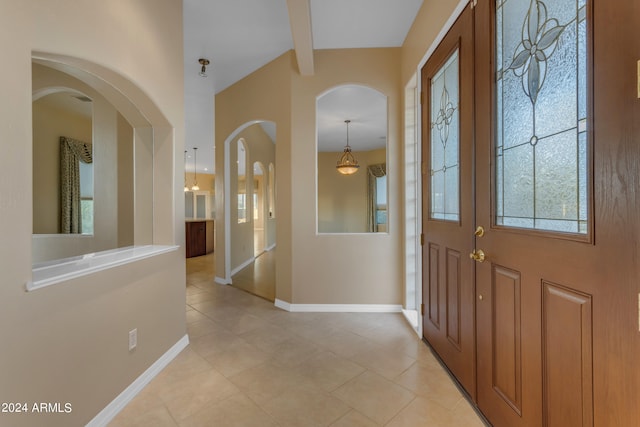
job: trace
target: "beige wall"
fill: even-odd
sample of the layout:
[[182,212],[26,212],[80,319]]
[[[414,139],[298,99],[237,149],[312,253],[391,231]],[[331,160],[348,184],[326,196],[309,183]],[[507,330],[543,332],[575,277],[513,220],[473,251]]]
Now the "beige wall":
[[[235,140],[242,128],[257,120],[275,122],[277,131],[275,147],[276,171],[276,196],[277,227],[275,231],[275,241],[277,241],[276,264],[276,293],[280,299],[291,301],[291,259],[292,255],[291,194],[291,86],[291,76],[294,72],[295,58],[291,50],[240,81],[216,95],[215,101],[216,165],[216,195],[224,194],[224,172],[225,168],[224,159],[230,143]],[[232,268],[226,268],[228,263],[224,255],[225,237],[224,223],[225,219],[224,205],[225,201],[223,197],[216,197],[216,274],[218,278],[225,279]]]
[[[0,68],[0,115],[7,126],[0,126],[0,236],[0,337],[2,344],[0,355],[0,402],[70,402],[74,411],[68,414],[0,414],[0,424],[15,426],[66,426],[85,425],[89,421],[185,334],[185,282],[184,251],[177,251],[96,273],[32,292],[24,292],[25,283],[31,278],[32,226],[32,156],[31,69],[32,55],[52,61],[69,70],[83,69],[82,80],[97,88],[137,130],[147,119],[154,131],[152,187],[148,199],[154,201],[151,239],[157,244],[173,244],[184,240],[183,205],[175,196],[182,187],[183,122],[182,7],[181,1],[153,0],[95,2],[23,0],[4,4],[0,17],[0,51],[7,66]],[[138,327],[138,348],[131,353],[127,347],[128,331]]]
[[132,182],[134,182],[133,131],[131,126],[119,112],[117,118],[117,139],[118,143],[117,154],[117,192],[118,196],[117,207],[118,229],[118,247],[124,247],[134,245],[134,195]]
[[59,233],[60,229],[60,137],[65,136],[89,143],[92,143],[92,118],[78,114],[66,109],[54,107],[46,102],[48,98],[44,97],[34,101],[32,113],[33,125],[33,234],[50,234]]
[[[400,95],[400,48],[320,50],[315,52],[315,75],[311,77],[294,76],[292,86],[292,138],[293,216],[293,304],[402,304],[402,293],[400,199]],[[342,84],[361,84],[375,89],[387,97],[388,117],[388,131],[389,233],[343,234],[331,234],[317,235],[316,230],[316,193],[316,172],[314,166],[316,159],[316,127],[315,122],[317,97],[330,89]]]
[[468,1],[461,2],[452,0],[448,1],[436,0],[424,0],[422,5],[406,37],[402,47],[401,68],[401,79],[403,86],[407,84],[411,78],[416,72],[428,52],[430,48],[434,48],[433,44],[447,22],[452,16],[461,3],[467,4]]
[[[277,220],[276,299],[298,304],[400,304],[402,299],[401,273],[400,180],[399,146],[400,128],[400,48],[379,49],[320,50],[315,52],[315,76],[303,77],[298,74],[290,51],[216,96],[216,171],[224,171],[223,143],[238,127],[252,120],[272,120],[277,126],[276,156],[277,164]],[[382,92],[388,99],[389,123],[388,130],[389,232],[357,235],[317,235],[316,230],[316,189],[315,110],[317,96],[341,84],[362,84]],[[219,249],[224,243],[224,230],[217,229],[217,257],[216,270],[219,277],[224,268]],[[355,282],[348,279],[354,272],[359,279]],[[223,191],[223,183],[218,179],[219,190]]]
[[386,149],[367,151],[361,151],[353,153],[360,166],[358,172],[353,175],[342,175],[336,171],[336,162],[344,152],[318,152],[318,198],[317,203],[318,233],[333,233],[337,232],[350,233],[361,233],[368,232],[368,165],[386,163]]

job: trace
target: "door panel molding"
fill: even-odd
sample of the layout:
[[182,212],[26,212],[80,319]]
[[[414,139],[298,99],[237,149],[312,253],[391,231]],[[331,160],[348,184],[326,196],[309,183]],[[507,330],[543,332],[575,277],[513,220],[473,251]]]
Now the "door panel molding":
[[494,389],[517,415],[522,416],[522,369],[521,280],[520,272],[497,265],[492,265],[492,338],[493,348],[492,367],[493,373],[492,384]]
[[440,246],[430,242],[428,246],[429,260],[428,264],[429,266],[429,273],[428,290],[429,300],[427,317],[432,324],[439,330],[440,328],[440,272],[439,270]]
[[446,328],[447,338],[459,352],[461,348],[461,255],[459,251],[447,247],[446,252],[446,267],[447,271],[446,280],[446,304],[447,308],[446,315]]
[[591,295],[543,280],[542,284],[543,294],[542,302],[543,338],[543,418],[546,425],[579,425],[585,427],[593,426],[593,378],[592,301]]

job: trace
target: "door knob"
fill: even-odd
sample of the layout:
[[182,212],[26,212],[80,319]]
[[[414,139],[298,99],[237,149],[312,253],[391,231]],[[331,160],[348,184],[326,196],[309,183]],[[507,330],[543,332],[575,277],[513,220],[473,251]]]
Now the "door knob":
[[485,233],[485,231],[483,227],[482,226],[478,226],[475,231],[474,234],[476,237],[483,237]]
[[481,263],[484,262],[485,258],[485,256],[484,252],[480,249],[474,249],[470,255],[470,258],[476,261]]

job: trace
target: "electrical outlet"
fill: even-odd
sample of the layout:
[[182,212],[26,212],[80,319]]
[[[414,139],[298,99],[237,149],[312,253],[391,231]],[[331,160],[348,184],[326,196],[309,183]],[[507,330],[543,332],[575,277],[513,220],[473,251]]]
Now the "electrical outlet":
[[137,345],[137,328],[133,329],[134,330],[129,331],[129,351],[131,351],[135,349]]

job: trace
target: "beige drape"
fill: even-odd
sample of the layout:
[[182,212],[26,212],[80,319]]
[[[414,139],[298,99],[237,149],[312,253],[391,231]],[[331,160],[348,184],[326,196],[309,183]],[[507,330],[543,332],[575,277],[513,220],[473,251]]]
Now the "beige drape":
[[81,218],[80,187],[80,179],[79,162],[92,163],[92,144],[62,136],[60,139],[60,180],[61,186],[60,190],[61,204],[61,228],[60,232],[66,234],[81,233],[82,229]]
[[368,168],[368,191],[367,226],[369,232],[376,232],[376,197],[377,187],[376,178],[382,177],[386,175],[386,163],[382,163],[380,164],[370,165]]

